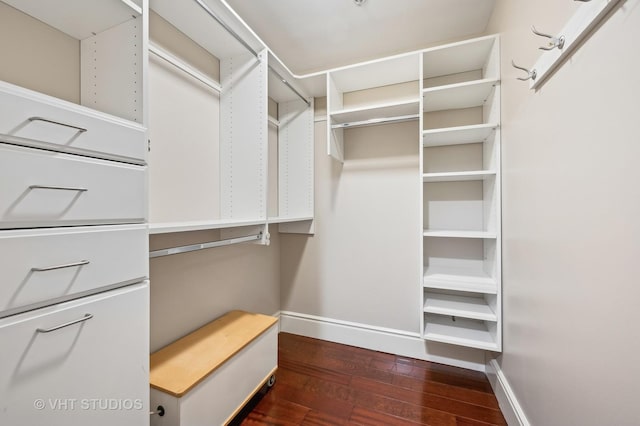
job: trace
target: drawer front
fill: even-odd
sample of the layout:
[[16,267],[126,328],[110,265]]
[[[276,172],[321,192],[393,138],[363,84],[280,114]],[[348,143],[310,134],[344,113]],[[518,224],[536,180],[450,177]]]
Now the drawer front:
[[93,224],[144,223],[145,213],[145,167],[56,153],[45,151],[0,144],[0,228],[15,228]]
[[0,341],[11,343],[2,347],[2,367],[0,371],[0,424],[15,426],[114,426],[136,426],[149,423],[148,385],[148,330],[149,300],[147,282],[6,318],[0,320]]
[[0,288],[0,317],[5,316],[46,304],[50,304],[87,294],[108,286],[124,285],[142,281],[148,276],[148,241],[146,225],[117,225],[109,226],[43,229],[38,230],[0,231],[0,270],[2,270],[2,284]]
[[73,149],[86,151],[88,155],[100,156],[100,154],[113,155],[140,162],[146,159],[147,146],[144,128],[117,118],[102,114],[83,107],[65,102],[2,82],[0,82],[0,134],[12,136],[50,144],[50,149],[59,149],[64,150]]

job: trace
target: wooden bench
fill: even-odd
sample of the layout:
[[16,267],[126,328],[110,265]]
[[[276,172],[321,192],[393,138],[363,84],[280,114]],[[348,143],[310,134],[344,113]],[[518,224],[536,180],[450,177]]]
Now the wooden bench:
[[270,316],[239,311],[232,311],[152,354],[150,360],[151,410],[155,411],[159,405],[164,408],[164,416],[151,415],[151,426],[226,425],[256,393],[266,384],[272,385],[277,364],[277,319]]

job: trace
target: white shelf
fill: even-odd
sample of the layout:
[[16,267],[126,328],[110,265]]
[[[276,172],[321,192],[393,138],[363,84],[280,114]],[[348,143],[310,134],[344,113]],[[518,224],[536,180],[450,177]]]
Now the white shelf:
[[429,78],[482,69],[484,68],[490,55],[496,39],[496,37],[492,35],[468,41],[464,41],[425,50],[423,54],[423,78]]
[[273,117],[269,116],[268,117],[268,122],[269,124],[275,126],[273,127],[279,128],[280,126],[280,121]]
[[29,0],[3,0],[4,2],[25,13],[65,33],[78,40],[83,40],[132,19],[132,15],[140,16],[142,11],[140,6],[129,0],[73,0],[55,1]]
[[463,238],[486,239],[495,239],[497,236],[495,232],[482,231],[462,230],[435,230],[425,229],[423,232],[423,236],[428,237],[456,238]]
[[314,216],[306,216],[302,217],[269,217],[268,221],[270,224],[273,223],[289,223],[294,222],[309,221],[314,220]]
[[488,178],[495,177],[496,173],[495,171],[466,171],[464,172],[452,172],[430,173],[423,174],[423,182],[441,182],[464,181],[473,181],[484,180]]
[[424,312],[428,313],[460,317],[488,321],[497,321],[496,315],[483,298],[473,297],[459,296],[447,294],[433,293],[426,293],[424,300]]
[[353,122],[359,122],[384,118],[383,119],[419,114],[419,98],[407,101],[395,102],[354,108],[350,108],[337,111],[331,113],[331,119],[333,124],[343,124]]
[[206,221],[173,222],[159,223],[149,223],[149,234],[157,234],[181,232],[205,230],[215,229],[230,228],[246,226],[262,225],[266,223],[266,219],[226,219]]
[[498,346],[483,322],[462,318],[458,318],[454,321],[449,317],[434,315],[429,315],[425,321],[424,339],[428,340],[471,347],[493,351],[498,350]]
[[482,79],[473,81],[429,88],[423,90],[424,104],[424,112],[466,108],[474,107],[483,105],[493,89],[498,83],[499,79]]
[[481,293],[488,294],[497,294],[497,282],[482,270],[478,269],[443,267],[429,266],[424,269],[424,288],[440,289]]
[[435,129],[427,130],[423,131],[423,147],[429,147],[478,143],[485,141],[498,126],[497,122],[484,124]]

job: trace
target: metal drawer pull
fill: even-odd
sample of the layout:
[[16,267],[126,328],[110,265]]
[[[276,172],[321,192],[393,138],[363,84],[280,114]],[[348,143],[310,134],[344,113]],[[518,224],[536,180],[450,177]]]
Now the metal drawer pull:
[[90,263],[90,261],[88,260],[82,260],[82,261],[71,263],[40,268],[36,268],[36,267],[31,268],[31,271],[36,272],[41,272],[54,270],[73,267],[86,265]]
[[31,185],[30,184],[29,189],[40,189],[61,190],[70,191],[85,192],[89,190],[87,188],[75,187],[63,187],[55,186],[35,185]]
[[37,332],[42,333],[47,333],[61,329],[69,326],[75,324],[89,320],[89,319],[93,318],[93,314],[85,314],[82,318],[65,323],[57,326],[45,329],[40,328],[36,329]]
[[87,129],[72,125],[63,123],[61,122],[51,120],[40,117],[29,117],[28,120],[31,121],[41,121],[58,125],[78,130],[78,132],[85,132],[88,130]]

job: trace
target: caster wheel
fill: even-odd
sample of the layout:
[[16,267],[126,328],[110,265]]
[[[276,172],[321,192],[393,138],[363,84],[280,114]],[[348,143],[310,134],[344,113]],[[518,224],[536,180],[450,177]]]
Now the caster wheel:
[[275,375],[271,375],[268,380],[266,384],[268,388],[271,388],[275,383],[276,379]]

